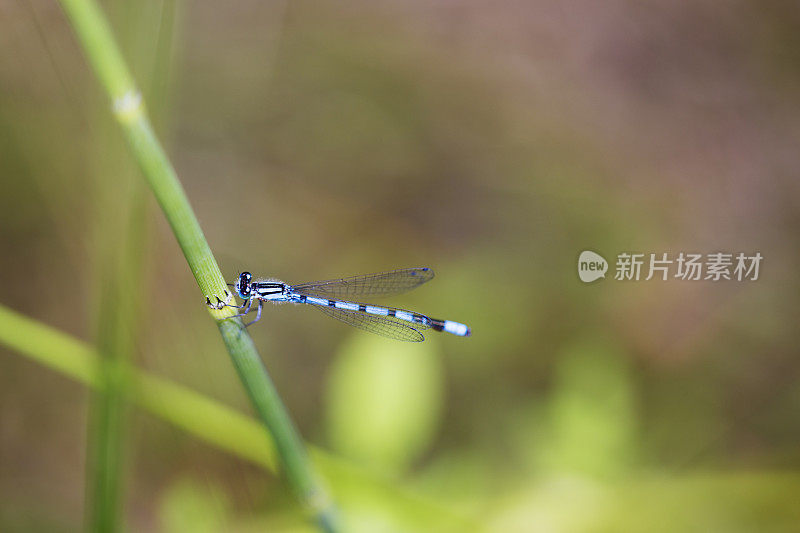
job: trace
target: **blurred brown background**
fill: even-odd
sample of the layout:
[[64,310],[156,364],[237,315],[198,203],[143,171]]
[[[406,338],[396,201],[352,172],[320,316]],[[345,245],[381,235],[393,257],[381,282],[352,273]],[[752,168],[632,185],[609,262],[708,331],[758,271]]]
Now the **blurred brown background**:
[[[293,283],[412,266],[432,266],[438,275],[429,285],[389,303],[470,324],[471,339],[431,335],[424,345],[399,344],[367,336],[303,307],[268,307],[252,334],[286,404],[306,439],[496,531],[794,531],[800,519],[800,416],[797,295],[800,109],[800,9],[790,2],[549,2],[235,2],[117,2],[103,3],[219,264],[231,281],[241,269]],[[102,285],[98,258],[115,252],[113,234],[132,194],[145,195],[135,359],[137,365],[249,413],[249,405],[175,240],[142,181],[61,11],[53,1],[0,1],[0,280],[2,304],[89,342],[96,336]],[[292,531],[303,526],[285,486],[274,477],[134,409],[129,428],[126,520],[130,531]],[[87,390],[14,352],[0,347],[0,531],[74,531],[83,523]],[[576,276],[576,258],[586,248],[613,260],[619,252],[760,252],[764,257],[758,282],[602,281],[586,286]],[[365,505],[349,510],[363,531],[404,531],[385,510]]]

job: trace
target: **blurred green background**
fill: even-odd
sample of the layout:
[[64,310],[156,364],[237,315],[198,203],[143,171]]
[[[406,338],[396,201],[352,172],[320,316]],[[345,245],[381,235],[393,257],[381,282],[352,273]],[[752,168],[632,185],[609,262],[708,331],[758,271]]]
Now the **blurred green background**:
[[[226,278],[244,269],[292,283],[413,266],[432,266],[438,275],[429,285],[387,303],[467,323],[474,332],[470,339],[432,334],[419,346],[369,336],[300,306],[268,307],[252,335],[300,431],[310,441],[432,509],[418,516],[403,503],[350,481],[330,480],[348,526],[355,531],[439,530],[436,513],[454,514],[476,529],[497,531],[797,531],[800,527],[800,372],[796,265],[799,258],[800,8],[784,2],[600,3],[584,2],[238,2],[230,4],[168,1],[102,3]],[[124,259],[134,364],[247,413],[250,406],[177,244],[142,181],[62,12],[53,1],[0,1],[0,303],[93,344],[109,306],[105,264]],[[280,478],[134,409],[126,433],[125,521],[128,531],[304,531],[310,529]],[[85,387],[0,346],[0,531],[74,531],[83,527],[88,392]],[[575,259],[587,248],[613,261],[619,252],[757,252],[765,256],[757,282],[617,281],[579,282]]]

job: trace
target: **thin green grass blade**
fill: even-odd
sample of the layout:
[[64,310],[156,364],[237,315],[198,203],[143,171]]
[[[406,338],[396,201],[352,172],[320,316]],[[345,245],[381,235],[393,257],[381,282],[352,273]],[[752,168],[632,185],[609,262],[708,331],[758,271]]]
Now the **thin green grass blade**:
[[[129,385],[127,389],[131,403],[215,447],[258,465],[274,473],[278,470],[277,454],[273,442],[254,419],[187,388],[165,379],[130,367],[127,371]],[[338,496],[344,499],[350,494],[361,503],[365,494],[382,502],[382,506],[390,506],[398,515],[408,519],[414,529],[429,528],[440,531],[470,531],[476,529],[473,523],[445,508],[393,486],[390,480],[375,477],[371,472],[319,449],[311,448],[314,461],[332,482]],[[92,388],[101,389],[105,383],[98,376],[97,353],[88,344],[0,305],[0,343],[45,366]]]
[[[221,449],[265,467],[274,473],[277,469],[274,446],[262,427],[251,418],[191,390],[162,378],[129,368],[127,390],[132,402],[154,415]],[[0,305],[0,342],[39,363],[90,387],[101,390],[105,384],[100,375],[97,352],[87,344],[59,331],[39,323]]]
[[140,182],[120,171],[125,187],[99,180],[96,186],[96,196],[106,199],[101,205],[115,205],[118,215],[109,221],[105,209],[98,210],[95,242],[99,243],[95,252],[97,267],[96,279],[99,304],[95,313],[98,353],[105,354],[97,359],[98,373],[104,383],[102,389],[93,393],[89,409],[87,432],[87,444],[86,523],[88,531],[119,531],[123,522],[124,511],[125,447],[128,412],[128,396],[127,389],[130,385],[127,374],[134,352],[139,320],[144,264],[142,251],[147,237],[145,190]]

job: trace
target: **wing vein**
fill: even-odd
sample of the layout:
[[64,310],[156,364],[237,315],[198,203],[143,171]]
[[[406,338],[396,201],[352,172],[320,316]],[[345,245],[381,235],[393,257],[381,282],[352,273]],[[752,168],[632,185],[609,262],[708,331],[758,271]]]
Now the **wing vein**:
[[387,296],[402,293],[413,289],[435,277],[433,270],[426,267],[420,268],[410,268],[344,278],[304,283],[292,286],[292,291],[302,295],[341,298],[347,299],[357,296]]

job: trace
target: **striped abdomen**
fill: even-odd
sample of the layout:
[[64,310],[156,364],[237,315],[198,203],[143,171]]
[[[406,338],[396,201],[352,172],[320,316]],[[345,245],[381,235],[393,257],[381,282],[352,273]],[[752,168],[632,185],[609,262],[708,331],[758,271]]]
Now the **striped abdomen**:
[[424,328],[430,327],[437,331],[443,331],[460,336],[470,336],[470,329],[465,325],[454,321],[434,319],[418,313],[400,309],[324,298],[311,296],[293,294],[291,300],[300,303],[305,303],[318,306],[322,306],[354,312],[383,317],[391,317]]

